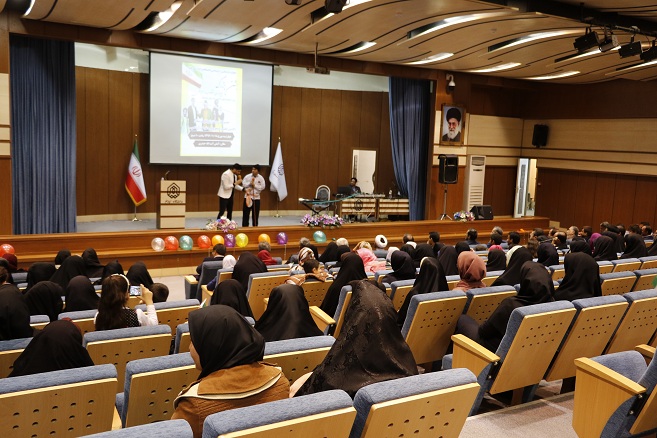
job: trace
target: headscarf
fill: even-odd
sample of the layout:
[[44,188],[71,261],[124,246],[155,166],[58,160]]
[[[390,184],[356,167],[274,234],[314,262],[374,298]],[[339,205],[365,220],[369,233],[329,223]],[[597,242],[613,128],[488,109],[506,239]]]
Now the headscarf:
[[565,256],[564,261],[565,275],[559,287],[555,292],[555,300],[565,300],[572,301],[577,299],[594,297],[602,295],[599,269],[599,266],[593,258],[581,252],[576,253],[570,253]]
[[351,251],[350,247],[346,245],[339,245],[338,248],[337,263],[334,264],[333,267],[341,267],[342,265],[342,260],[343,256]]
[[460,253],[466,251],[470,251],[471,249],[470,245],[465,241],[461,241],[456,244],[455,247],[457,258]]
[[226,255],[223,260],[222,265],[222,269],[233,269],[237,261],[234,256],[230,255]]
[[81,275],[72,278],[65,290],[65,305],[66,312],[89,310],[97,309],[98,307],[99,298],[91,282],[86,276]]
[[278,264],[277,263],[272,257],[268,250],[262,250],[257,253],[257,257],[267,266],[274,265]]
[[386,257],[386,262],[389,264],[391,264],[391,259],[392,255],[395,251],[399,251],[401,250],[397,247],[389,247],[388,250]]
[[446,276],[458,275],[457,260],[457,255],[455,247],[449,245],[445,245],[441,250],[438,259],[443,271]]
[[582,252],[591,256],[592,254],[591,248],[589,244],[586,240],[582,239],[583,240],[572,240],[570,244],[570,253]]
[[33,286],[42,281],[46,281],[50,279],[56,271],[55,265],[51,263],[38,262],[31,265],[27,273],[27,284],[25,292],[28,292]]
[[317,247],[313,244],[309,244],[311,243],[307,244],[306,243],[306,247],[310,249],[313,253],[313,258],[318,259],[319,257],[318,251]]
[[330,241],[323,252],[319,258],[319,261],[322,263],[332,262],[338,260],[338,244],[334,241]]
[[648,256],[648,251],[646,247],[644,239],[640,235],[629,233],[625,238],[625,250],[620,258],[622,259],[631,258],[637,258],[644,257]]
[[86,267],[86,273],[87,277],[92,278],[100,277],[103,273],[104,266],[100,262],[96,252],[94,248],[88,248],[83,252],[82,257],[85,263]]
[[74,255],[66,258],[62,264],[49,280],[58,284],[65,289],[68,285],[69,281],[73,278],[80,275],[86,276],[86,269],[84,261],[80,256]]
[[33,330],[30,324],[30,312],[23,296],[16,286],[9,284],[0,285],[0,341],[31,337],[33,336]]
[[266,310],[256,323],[255,328],[264,338],[266,342],[323,335],[322,331],[318,328],[310,313],[308,302],[301,287],[293,284],[285,284],[272,288]]
[[601,238],[601,234],[599,233],[593,233],[589,239],[589,243],[592,254],[594,251],[594,247],[595,243],[600,236]]
[[382,261],[378,261],[376,256],[372,250],[365,248],[361,248],[356,251],[363,261],[365,272],[375,272],[386,269],[386,264]]
[[657,243],[656,245],[654,241],[653,243],[650,247],[648,251],[648,256],[653,256],[657,255]]
[[393,253],[391,257],[391,263],[393,272],[385,276],[382,281],[386,283],[391,283],[395,281],[399,281],[413,279],[416,277],[416,269],[412,259],[407,253],[398,250]]
[[559,264],[559,255],[556,249],[552,243],[547,241],[538,245],[537,256],[537,262],[542,264],[547,267]]
[[69,320],[65,319],[54,321],[45,326],[43,330],[37,333],[14,363],[14,367],[9,377],[15,377],[68,369],[90,366],[94,364],[87,351],[82,345],[82,335],[79,328]]
[[593,254],[594,260],[599,261],[609,261],[618,259],[615,246],[615,243],[610,237],[601,235],[595,242]]
[[502,270],[502,271],[506,269],[506,256],[503,250],[495,249],[491,249],[488,253],[487,263],[486,264],[486,268],[487,272],[498,271]]
[[48,281],[41,281],[24,294],[24,299],[29,309],[30,315],[47,315],[51,321],[57,320],[59,314],[63,309],[63,302],[61,297],[64,295],[64,290],[56,283]]
[[428,257],[422,260],[419,273],[414,283],[398,313],[398,317],[397,322],[399,327],[402,327],[406,318],[411,299],[415,295],[433,292],[445,291],[449,290],[448,284],[445,275],[439,262],[433,257]]
[[139,261],[134,263],[128,270],[126,274],[125,274],[129,281],[131,286],[138,286],[142,283],[146,288],[150,289],[154,282],[144,262]]
[[62,265],[65,259],[66,259],[71,256],[71,254],[70,250],[66,249],[61,249],[63,250],[59,250],[56,256],[54,261],[55,265]]
[[11,273],[14,273],[19,271],[18,266],[17,256],[15,254],[9,253],[5,253],[0,256],[6,260],[7,260],[9,267],[8,271]]
[[350,252],[343,256],[342,264],[343,263],[336,277],[328,289],[320,308],[331,317],[335,314],[338,304],[341,289],[350,282],[356,280],[367,279],[367,274],[365,273],[363,261],[358,254]]
[[533,261],[528,261],[523,264],[520,270],[520,289],[514,298],[525,305],[530,305],[553,301],[554,293],[554,289],[553,282],[545,266]]
[[231,307],[223,305],[213,305],[190,312],[188,317],[191,341],[198,354],[202,370],[198,378],[201,379],[219,370],[232,368],[237,366],[255,363],[263,359],[265,342],[263,337],[247,322],[241,314]]
[[404,340],[396,323],[397,316],[391,301],[379,286],[369,281],[356,281],[351,283],[352,289],[352,298],[345,314],[343,328],[322,363],[315,368],[312,374],[295,395],[299,396],[334,389],[344,390],[353,398],[360,388],[374,383],[418,374],[416,364],[410,349]]
[[10,284],[14,284],[13,278],[11,272],[8,271],[10,271],[9,264],[7,260],[1,257],[0,258],[0,267],[4,267],[7,271],[8,277],[6,281],[6,282]]
[[239,257],[233,269],[232,278],[240,282],[245,291],[248,290],[249,276],[255,273],[262,273],[267,272],[267,267],[262,261],[253,254],[249,252],[243,252]]
[[315,257],[313,250],[309,247],[304,247],[302,248],[301,248],[298,254],[298,265],[302,267],[305,261],[310,259],[314,259]]
[[103,269],[102,275],[100,279],[94,284],[101,284],[104,279],[114,274],[119,274],[124,275],[124,271],[121,264],[116,260],[115,260],[108,263]]
[[435,254],[433,250],[433,246],[426,243],[421,243],[416,246],[412,259],[415,268],[419,268],[421,260],[426,257],[434,257],[435,259]]
[[400,247],[400,250],[406,252],[413,258],[415,250],[415,248],[414,246],[407,243]]
[[606,230],[600,234],[611,238],[614,242],[615,252],[617,253],[621,253],[625,250],[625,245],[624,236],[622,236],[616,232],[608,230]]
[[244,316],[253,317],[253,314],[247,299],[245,290],[237,280],[229,279],[219,283],[215,289],[210,302],[211,305],[226,305],[236,310]]
[[475,253],[471,251],[463,252],[458,256],[457,265],[458,266],[460,279],[454,288],[465,291],[475,288],[486,287],[482,280],[486,275],[486,269],[485,264],[481,258]]
[[519,247],[514,252],[509,261],[504,273],[497,278],[492,284],[492,286],[499,286],[506,285],[513,286],[520,282],[521,274],[521,268],[525,262],[533,260],[531,253],[526,247]]

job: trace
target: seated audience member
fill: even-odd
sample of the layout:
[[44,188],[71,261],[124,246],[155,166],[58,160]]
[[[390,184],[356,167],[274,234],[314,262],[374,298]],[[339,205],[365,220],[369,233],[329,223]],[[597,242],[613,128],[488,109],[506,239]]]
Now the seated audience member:
[[426,257],[435,257],[434,251],[432,246],[426,243],[422,243],[417,245],[413,253],[412,257],[415,268],[419,268],[421,260]]
[[620,259],[633,258],[637,258],[644,257],[648,256],[648,251],[646,247],[645,241],[639,235],[635,234],[629,234],[625,236],[625,250],[621,256]]
[[359,389],[370,384],[418,374],[417,367],[410,348],[405,342],[397,325],[397,313],[382,287],[370,281],[356,281],[350,283],[352,287],[352,296],[350,304],[345,313],[344,324],[335,342],[322,363],[316,367],[310,375],[302,376],[294,385],[293,391],[304,382],[295,395],[305,395],[335,389],[344,390],[353,398]]
[[584,226],[580,232],[580,236],[582,237],[588,242],[593,234],[593,230],[591,226]]
[[145,326],[153,326],[158,324],[158,320],[153,301],[153,293],[143,285],[140,286],[141,290],[141,298],[146,306],[146,310],[145,314],[141,309],[131,309],[127,307],[130,283],[126,277],[122,275],[112,275],[103,281],[100,299],[98,305],[98,312],[95,317],[95,324],[96,330],[109,330],[123,328]]
[[509,249],[507,252],[507,265],[511,256],[515,250],[513,248],[521,247],[520,246],[520,234],[516,231],[511,231],[508,236],[507,243]]
[[239,282],[233,279],[228,279],[219,284],[211,298],[210,305],[225,305],[234,309],[244,316],[253,318],[253,314],[248,301],[245,291]]
[[582,252],[591,256],[592,252],[589,243],[581,237],[575,237],[571,243],[569,247],[570,253]]
[[65,307],[67,312],[98,309],[99,298],[89,278],[83,275],[79,275],[70,280],[69,284],[65,289]]
[[82,335],[80,330],[74,323],[67,319],[55,320],[46,325],[43,329],[37,333],[14,363],[13,369],[8,377],[15,377],[90,366],[95,365],[86,349],[82,345]]
[[525,262],[530,261],[533,259],[528,249],[520,246],[513,254],[506,267],[505,272],[494,281],[491,286],[501,286],[503,285],[514,286],[520,282],[520,276],[521,268]]
[[51,321],[57,320],[59,314],[63,309],[63,302],[61,297],[64,295],[64,290],[56,283],[48,281],[41,281],[35,285],[23,295],[31,315],[47,315]]
[[287,284],[292,284],[300,286],[306,282],[310,282],[317,281],[324,282],[332,278],[323,266],[315,259],[307,259],[303,266],[304,274],[291,275],[285,282]]
[[477,242],[478,234],[477,230],[473,228],[470,228],[467,232],[466,236],[465,241],[468,245],[472,245],[472,246],[480,244]]
[[32,264],[28,270],[27,275],[27,285],[25,290],[25,294],[35,285],[40,282],[44,281],[48,281],[56,271],[55,265],[51,263],[37,262]]
[[642,235],[641,227],[637,224],[632,224],[627,228],[628,233],[633,234]]
[[460,279],[454,288],[465,292],[471,289],[485,287],[485,285],[482,281],[486,274],[486,269],[485,264],[481,258],[475,253],[471,251],[463,252],[458,256],[457,263]]
[[428,257],[422,260],[419,273],[414,282],[413,286],[407,295],[398,313],[397,323],[400,328],[402,327],[406,318],[410,302],[413,296],[432,292],[448,291],[449,289],[446,277],[440,264],[435,258]]
[[262,362],[264,353],[265,339],[235,310],[225,305],[213,305],[193,311],[189,315],[189,327],[191,340],[190,352],[197,369],[201,371],[199,377],[180,393],[174,401],[174,413],[171,419],[184,419],[189,423],[196,438],[202,437],[204,419],[213,413],[287,398],[289,394],[289,382],[279,368]]
[[494,226],[492,229],[491,234],[498,234],[498,235],[503,237],[504,236],[504,232],[502,228],[499,226]]
[[614,241],[615,251],[618,253],[622,253],[625,249],[624,236],[619,234],[619,230],[616,226],[610,225],[608,229],[600,234],[610,237]]
[[433,248],[435,258],[436,257],[437,257],[441,249],[445,246],[444,244],[440,242],[440,233],[436,231],[433,231],[429,233],[429,238],[427,242],[427,244],[431,245]]
[[[228,270],[229,269],[233,269],[237,261],[232,255],[226,255],[223,260],[223,265],[222,269]],[[207,285],[207,289],[210,291],[214,291],[216,287],[220,273],[218,272],[216,277],[211,280]]]
[[159,303],[166,302],[168,298],[169,294],[169,290],[168,286],[162,283],[153,283],[150,290],[153,294],[153,303]]
[[539,244],[537,251],[537,262],[542,264],[546,267],[559,264],[559,255],[555,247],[549,239]]
[[[299,248],[300,250],[306,247],[310,247],[310,240],[306,237],[302,237],[299,241]],[[286,263],[291,264],[298,264],[299,260],[297,254],[292,254]]]
[[416,277],[416,270],[412,258],[406,253],[402,251],[395,251],[391,256],[391,264],[393,272],[388,274],[383,277],[382,282],[389,284],[393,282],[398,281],[413,279]]
[[96,278],[101,276],[103,272],[104,266],[100,262],[97,254],[94,248],[88,248],[82,253],[82,258],[85,263],[86,271],[86,276],[90,278]]
[[314,254],[310,248],[304,246],[299,252],[297,258],[298,263],[290,268],[289,273],[291,274],[296,271],[300,271],[304,269],[304,265],[307,260],[315,259]]
[[7,261],[9,267],[8,272],[11,274],[21,272],[26,272],[22,269],[18,269],[18,263],[17,256],[14,254],[10,253],[6,253],[1,256]]
[[564,259],[564,263],[565,275],[554,295],[555,300],[565,300],[572,301],[577,299],[594,297],[602,295],[600,279],[599,266],[592,257],[581,252],[567,254]]
[[[392,246],[388,248],[388,251],[386,255],[386,266],[389,267],[391,266],[391,259],[392,255],[395,251],[399,251],[401,250],[397,247]],[[411,255],[407,253],[405,253],[408,255]]]
[[488,247],[495,246],[501,246],[504,240],[502,235],[494,232],[495,233],[491,233],[490,242],[489,240]]
[[371,249],[363,247],[356,251],[357,255],[362,258],[364,266],[365,271],[374,273],[381,270],[385,270],[386,266],[385,261],[379,261]]
[[349,247],[349,244],[347,239],[343,237],[336,239],[336,244],[339,246],[344,246],[342,245]]
[[592,251],[593,256],[596,261],[608,261],[617,260],[617,254],[615,246],[615,242],[610,237],[601,235],[595,240],[593,252]]
[[259,243],[257,257],[267,266],[279,264],[272,258],[270,251],[271,251],[271,246],[268,242],[264,241]]
[[260,318],[256,323],[255,328],[264,338],[266,342],[323,335],[322,331],[316,325],[310,312],[308,302],[301,287],[293,284],[283,284],[272,289],[266,309]]
[[12,275],[9,271],[10,269],[9,262],[4,258],[0,257],[0,267],[2,267],[7,272],[7,276],[6,283],[14,285],[14,281]]
[[579,236],[579,228],[575,226],[572,226],[567,229],[566,234],[566,239],[568,243],[574,239],[574,238]]
[[350,282],[356,280],[362,280],[367,278],[362,258],[356,253],[349,252],[344,255],[342,261],[342,265],[336,277],[328,289],[320,308],[331,317],[334,316],[337,308],[341,289]]
[[540,241],[544,240],[546,239],[538,239],[545,235],[544,229],[536,227],[538,228],[534,228],[530,234],[529,238],[535,238]]
[[9,274],[5,267],[0,267],[0,341],[15,339],[33,337],[33,330],[30,324],[30,312],[23,296],[16,286],[7,282]]
[[415,246],[414,246],[407,244],[403,244],[400,248],[401,251],[405,252],[411,256],[412,259],[414,256],[415,250]]
[[55,258],[54,263],[58,269],[61,265],[62,265],[65,259],[71,256],[71,254],[70,250],[66,249],[63,249],[59,250]]
[[653,234],[652,229],[650,225],[644,225],[641,230],[641,234],[645,241],[646,240],[652,240],[653,236]]
[[505,298],[487,320],[480,325],[468,315],[460,315],[455,333],[463,334],[491,351],[496,351],[505,333],[512,311],[517,308],[525,306],[553,301],[554,289],[550,275],[543,265],[532,261],[527,261],[522,265],[520,273],[520,290],[516,296]]
[[359,241],[353,249],[354,252],[358,251],[360,249],[364,248],[369,250],[372,251],[373,249],[370,243],[366,241]]
[[136,262],[130,267],[125,275],[129,281],[131,286],[138,286],[143,285],[148,289],[150,289],[153,283],[153,280],[144,262],[138,261],[140,262]]
[[445,245],[441,250],[439,255],[438,260],[443,272],[446,276],[458,275],[457,258],[458,256],[455,247],[449,245]]
[[539,240],[535,237],[530,237],[527,242],[526,248],[530,251],[532,258],[537,258],[538,256],[538,248],[540,244]]
[[409,233],[405,233],[402,239],[404,245],[408,244],[414,248],[416,247],[416,243],[412,234]]
[[344,255],[351,252],[351,249],[346,245],[339,245],[338,248],[338,258],[337,262],[333,265],[333,268],[339,268],[342,266],[342,262]]
[[66,289],[70,280],[78,275],[86,276],[86,266],[83,259],[79,256],[73,255],[66,258],[62,264],[52,276],[49,280],[59,284],[62,288]]
[[202,262],[197,266],[196,270],[197,276],[197,280],[201,273],[202,266],[204,262],[215,261],[223,261],[226,254],[226,248],[222,243],[214,245],[210,256],[204,258]]
[[506,269],[506,256],[503,250],[491,247],[488,253],[488,256],[486,264],[486,272],[498,271],[502,271]]
[[386,246],[387,248],[388,243],[387,238],[383,235],[379,235],[375,236],[375,247],[373,250],[374,253],[377,258],[382,258],[386,257],[387,253]]
[[567,238],[566,233],[559,231],[555,234],[553,241],[552,241],[557,250],[566,251],[568,250]]
[[106,278],[114,274],[119,274],[124,275],[124,271],[122,266],[117,259],[106,264],[103,270],[101,278],[97,280],[92,284],[97,285],[102,285],[102,281]]
[[471,251],[472,249],[468,243],[467,241],[456,242],[455,247],[457,257],[463,252]]
[[549,231],[548,235],[550,239],[548,240],[553,240],[553,239],[558,231],[558,228],[554,227],[551,227]]
[[267,272],[267,266],[257,257],[248,251],[241,253],[237,262],[233,268],[232,278],[240,282],[245,291],[248,291],[249,277],[251,274]]
[[325,249],[322,253],[318,260],[323,264],[330,262],[336,262],[338,259],[338,244],[334,241],[330,241],[327,245]]

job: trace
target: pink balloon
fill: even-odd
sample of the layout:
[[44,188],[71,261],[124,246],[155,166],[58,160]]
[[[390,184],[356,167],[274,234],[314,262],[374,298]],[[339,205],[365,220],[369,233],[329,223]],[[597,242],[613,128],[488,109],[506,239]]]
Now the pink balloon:
[[234,247],[235,245],[235,236],[232,234],[226,234],[224,238],[226,247]]
[[277,235],[277,240],[278,244],[284,245],[287,244],[288,240],[288,238],[285,232],[279,232]]
[[0,255],[7,253],[12,254],[16,253],[14,247],[10,244],[2,244],[0,247]]

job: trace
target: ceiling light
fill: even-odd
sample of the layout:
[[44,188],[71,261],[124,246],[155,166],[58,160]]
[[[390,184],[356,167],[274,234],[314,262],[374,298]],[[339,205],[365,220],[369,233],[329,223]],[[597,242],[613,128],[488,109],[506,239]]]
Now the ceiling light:
[[325,9],[330,13],[338,13],[342,12],[343,9],[347,2],[347,0],[325,0]]
[[157,13],[152,23],[146,30],[147,32],[151,32],[157,29],[167,22],[180,7],[182,5],[182,1],[178,0],[173,3],[167,10]]
[[558,73],[551,75],[532,77],[527,78],[525,79],[536,80],[546,80],[557,79],[571,76],[581,73],[578,71],[567,71],[559,73]]
[[630,43],[620,46],[619,50],[619,54],[621,58],[625,58],[641,54],[642,50],[641,41],[634,41],[634,36],[633,36]]
[[653,41],[652,46],[648,49],[640,54],[640,57],[643,61],[648,62],[653,60],[657,58],[657,48],[655,45],[655,41]]
[[499,43],[489,46],[488,51],[489,53],[523,44],[542,39],[545,39],[574,33],[580,30],[574,30],[562,30],[558,31],[542,32],[530,34],[522,37],[516,38]]
[[599,44],[599,48],[600,52],[606,52],[618,46],[619,45],[617,37],[610,30],[608,34],[606,27],[604,33],[604,38]]
[[614,71],[606,73],[605,76],[616,76],[626,72],[629,70],[639,69],[651,66],[657,64],[657,60],[653,60],[648,62],[632,64],[632,65],[621,67],[618,68]]
[[377,42],[361,42],[357,44],[348,48],[343,51],[335,52],[336,53],[347,54],[356,53],[367,49],[377,44],[375,43]]
[[453,53],[448,53],[444,52],[446,53],[439,53],[417,61],[414,61],[405,63],[405,64],[412,65],[418,65],[436,62],[446,59],[454,55]]
[[469,72],[474,73],[487,73],[501,71],[511,69],[521,65],[521,63],[513,62],[502,64],[492,67],[474,70],[469,70]]
[[589,28],[587,28],[585,35],[576,38],[573,44],[575,49],[579,51],[579,52],[583,52],[595,47],[598,47],[600,42],[597,33]]
[[409,41],[439,30],[448,27],[468,22],[507,14],[507,12],[491,12],[487,13],[481,13],[468,15],[449,17],[439,21],[422,26],[411,31],[407,35],[408,39],[403,42]]
[[599,49],[595,48],[584,52],[567,55],[560,58],[555,59],[554,63],[560,63],[566,61],[574,60],[586,57],[593,55],[600,54]]
[[257,34],[251,39],[244,41],[246,43],[251,44],[255,44],[272,38],[282,32],[282,29],[275,28],[271,27],[265,27],[262,31]]

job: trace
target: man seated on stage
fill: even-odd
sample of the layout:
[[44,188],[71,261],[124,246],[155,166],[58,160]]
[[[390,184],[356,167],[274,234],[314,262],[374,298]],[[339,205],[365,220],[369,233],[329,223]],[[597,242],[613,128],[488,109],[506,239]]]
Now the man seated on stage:
[[352,194],[356,194],[361,193],[361,191],[360,187],[356,185],[358,181],[357,178],[353,177],[352,177],[350,181],[351,193]]
[[194,276],[198,280],[201,272],[202,266],[204,262],[213,261],[222,261],[226,253],[226,247],[222,244],[216,244],[213,248],[210,257],[206,257],[196,268],[197,275]]

